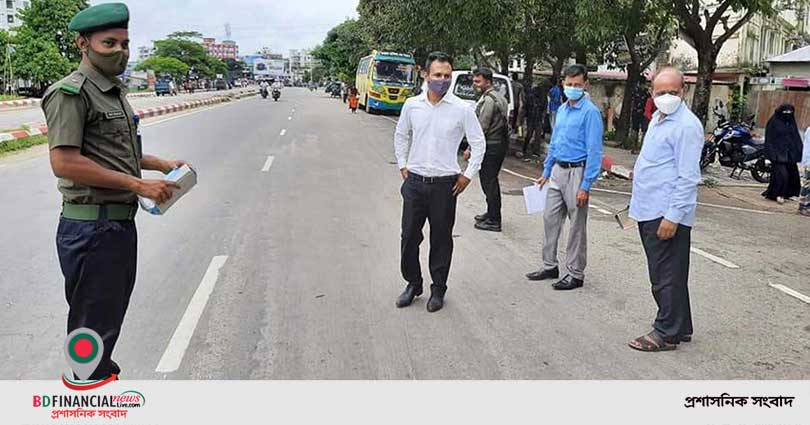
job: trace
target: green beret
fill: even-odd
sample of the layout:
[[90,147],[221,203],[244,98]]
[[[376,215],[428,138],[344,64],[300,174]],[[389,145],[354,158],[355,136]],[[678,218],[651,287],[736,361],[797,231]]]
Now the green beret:
[[107,3],[90,7],[83,10],[76,14],[69,23],[68,30],[75,31],[81,33],[86,33],[109,29],[118,28],[127,29],[129,20],[129,11],[127,7],[124,3]]

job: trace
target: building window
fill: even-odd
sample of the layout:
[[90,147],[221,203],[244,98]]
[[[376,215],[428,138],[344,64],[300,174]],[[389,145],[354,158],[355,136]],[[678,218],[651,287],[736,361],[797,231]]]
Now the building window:
[[7,9],[13,9],[14,7],[14,1],[12,0],[8,0],[6,1],[7,5]]
[[7,18],[8,23],[13,24],[14,22],[14,16],[12,15],[8,15]]

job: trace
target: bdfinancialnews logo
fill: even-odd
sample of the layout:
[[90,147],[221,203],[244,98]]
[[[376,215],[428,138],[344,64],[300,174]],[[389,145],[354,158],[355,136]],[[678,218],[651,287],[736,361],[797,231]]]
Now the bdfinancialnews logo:
[[97,394],[91,395],[34,395],[32,400],[34,408],[79,408],[86,409],[109,408],[124,409],[144,407],[146,399],[142,393],[134,390],[129,390],[117,395],[101,395]]

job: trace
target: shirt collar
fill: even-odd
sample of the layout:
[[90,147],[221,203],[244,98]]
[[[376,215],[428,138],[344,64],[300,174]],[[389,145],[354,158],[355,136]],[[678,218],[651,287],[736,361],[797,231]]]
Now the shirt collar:
[[564,105],[571,109],[581,109],[587,100],[588,101],[589,101],[589,97],[587,93],[585,93],[581,99],[572,106],[571,105],[568,101],[564,102]]
[[82,62],[77,70],[85,76],[103,92],[107,92],[116,87],[118,87],[121,91],[126,92],[126,90],[121,80],[116,77],[108,77],[102,74],[92,66]]
[[683,100],[680,104],[674,113],[668,115],[664,115],[664,119],[661,121],[659,117],[663,114],[659,111],[656,111],[653,118],[653,123],[658,123],[670,120],[675,120],[683,111],[686,107]]
[[420,95],[416,97],[416,99],[424,102],[434,107],[439,105],[445,102],[449,103],[453,103],[453,98],[456,96],[452,92],[448,91],[437,104],[433,105],[428,98],[428,90],[430,89],[425,89]]

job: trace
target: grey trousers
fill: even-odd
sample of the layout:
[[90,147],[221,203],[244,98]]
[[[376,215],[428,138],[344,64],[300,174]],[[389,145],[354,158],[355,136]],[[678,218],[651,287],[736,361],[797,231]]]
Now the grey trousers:
[[584,273],[587,263],[587,229],[588,207],[587,203],[583,208],[578,208],[576,198],[582,182],[584,173],[584,167],[566,169],[554,164],[549,182],[549,188],[544,217],[545,240],[543,247],[543,260],[545,269],[552,269],[558,266],[558,245],[563,225],[567,216],[571,223],[567,248],[566,267],[569,275],[577,279],[584,279]]
[[669,240],[664,241],[658,238],[657,233],[662,219],[655,220],[638,223],[640,236],[647,258],[650,279],[652,286],[652,292],[658,308],[657,315],[654,324],[655,331],[665,339],[675,339],[687,335],[692,335],[693,331],[688,285],[688,281],[690,261],[691,227],[679,225],[675,237]]

